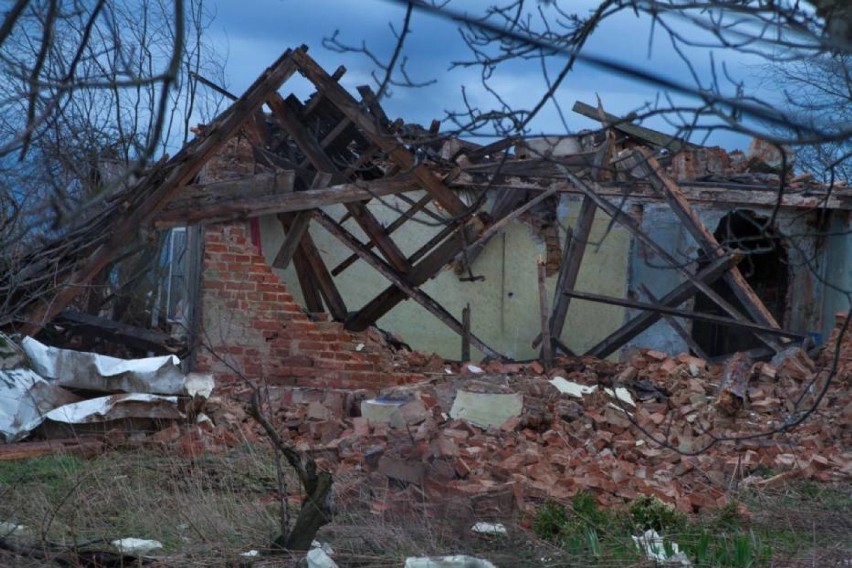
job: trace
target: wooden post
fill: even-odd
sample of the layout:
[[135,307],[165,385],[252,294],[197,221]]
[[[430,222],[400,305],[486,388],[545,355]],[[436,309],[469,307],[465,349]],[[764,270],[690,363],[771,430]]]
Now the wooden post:
[[471,357],[470,352],[471,317],[470,305],[468,302],[462,312],[462,317],[463,333],[462,337],[461,360],[464,361],[470,361]]
[[[570,240],[566,239],[566,243],[556,287],[553,310],[550,327],[550,337],[555,338],[561,337],[571,298],[562,292],[574,290],[591,230],[597,206],[593,200],[586,196],[582,201],[576,225],[572,230]],[[537,347],[542,337],[537,337],[533,343],[533,347]]]
[[549,372],[552,366],[552,344],[550,331],[548,298],[546,286],[546,264],[540,256],[536,259],[537,267],[540,317],[542,341],[541,356],[545,370]]

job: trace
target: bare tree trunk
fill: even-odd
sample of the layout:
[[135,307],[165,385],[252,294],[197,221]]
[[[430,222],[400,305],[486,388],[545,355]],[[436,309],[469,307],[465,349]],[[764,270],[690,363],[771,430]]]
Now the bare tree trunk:
[[319,529],[330,522],[328,502],[332,488],[333,480],[330,472],[318,471],[316,462],[304,453],[296,450],[284,440],[262,412],[260,406],[260,388],[255,388],[248,412],[264,429],[270,439],[279,451],[283,454],[290,465],[296,471],[306,495],[292,529],[286,526],[282,527],[282,533],[273,541],[276,546],[289,550],[309,550]]

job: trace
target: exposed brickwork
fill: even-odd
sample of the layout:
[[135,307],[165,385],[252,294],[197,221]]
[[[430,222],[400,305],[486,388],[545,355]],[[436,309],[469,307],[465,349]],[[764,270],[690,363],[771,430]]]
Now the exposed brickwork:
[[200,371],[215,373],[218,381],[225,384],[239,380],[240,374],[250,379],[266,379],[270,384],[340,388],[364,388],[373,390],[423,379],[423,375],[395,372],[391,355],[373,332],[357,334],[346,331],[338,322],[311,320],[249,240],[247,227],[243,224],[209,226],[205,229],[202,283],[202,346],[196,363]]

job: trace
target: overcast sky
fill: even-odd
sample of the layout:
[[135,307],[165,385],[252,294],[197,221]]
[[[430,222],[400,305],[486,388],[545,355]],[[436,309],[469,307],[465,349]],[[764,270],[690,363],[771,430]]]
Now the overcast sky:
[[[390,0],[314,0],[305,3],[292,0],[207,0],[214,19],[208,31],[208,39],[223,58],[228,89],[239,94],[287,48],[307,44],[311,55],[330,73],[341,64],[348,70],[341,83],[352,92],[357,85],[371,84],[372,63],[362,55],[336,53],[322,47],[322,39],[339,30],[339,40],[352,45],[367,44],[380,58],[388,59],[396,42],[389,25],[400,30],[405,6]],[[433,86],[415,90],[395,88],[383,104],[388,116],[426,125],[433,119],[444,119],[447,110],[461,110],[461,86],[465,86],[470,102],[482,108],[493,108],[494,102],[481,85],[479,69],[450,69],[452,63],[469,57],[455,23],[429,14],[415,13],[406,47],[409,60],[407,68],[413,80],[437,80]],[[649,22],[635,18],[632,12],[623,12],[595,32],[586,52],[630,64],[695,85],[685,65],[680,61],[658,28],[652,42]],[[560,90],[559,99],[569,131],[597,127],[595,123],[570,111],[575,99],[594,104],[598,94],[608,112],[623,115],[667,94],[658,89],[579,64]],[[498,71],[491,82],[514,108],[531,108],[546,89],[540,62],[529,60]],[[724,60],[730,73],[750,86],[757,83],[751,76],[754,62],[736,54],[714,51],[717,70]],[[548,105],[531,125],[531,134],[566,132],[555,105]],[[691,51],[690,57],[699,77],[710,77],[710,49]],[[720,134],[707,143],[745,149],[748,140],[738,135]],[[282,93],[294,92],[303,99],[313,90],[297,76],[284,85]],[[494,1],[457,0],[450,6],[479,13]],[[576,1],[564,5],[584,15],[597,3]],[[660,120],[647,125],[663,130],[673,130]],[[551,65],[552,75],[566,59],[562,58]]]

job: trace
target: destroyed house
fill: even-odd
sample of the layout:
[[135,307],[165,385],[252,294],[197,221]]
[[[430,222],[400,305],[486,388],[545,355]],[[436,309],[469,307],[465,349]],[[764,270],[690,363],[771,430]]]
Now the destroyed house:
[[[192,367],[223,379],[266,378],[274,383],[367,388],[415,380],[365,343],[385,344],[389,339],[373,326],[392,332],[417,349],[452,359],[551,357],[560,352],[606,358],[634,345],[711,359],[739,351],[766,358],[792,344],[821,344],[834,324],[834,313],[850,308],[840,289],[852,287],[850,219],[852,191],[781,171],[779,161],[757,141],[747,155],[693,145],[578,102],[573,109],[601,124],[596,131],[564,138],[504,139],[483,146],[442,135],[438,121],[427,129],[388,118],[370,88],[359,87],[357,97],[338,84],[344,69],[328,74],[301,48],[289,51],[175,156],[162,162],[63,238],[20,260],[22,269],[1,283],[17,309],[4,317],[3,326],[32,334],[55,321],[74,331],[103,332],[155,349],[182,349],[167,332],[141,329],[80,309],[79,293],[111,267],[139,232],[170,229],[162,251],[157,298],[160,323],[185,337]],[[299,73],[315,90],[307,100],[279,94]]]

